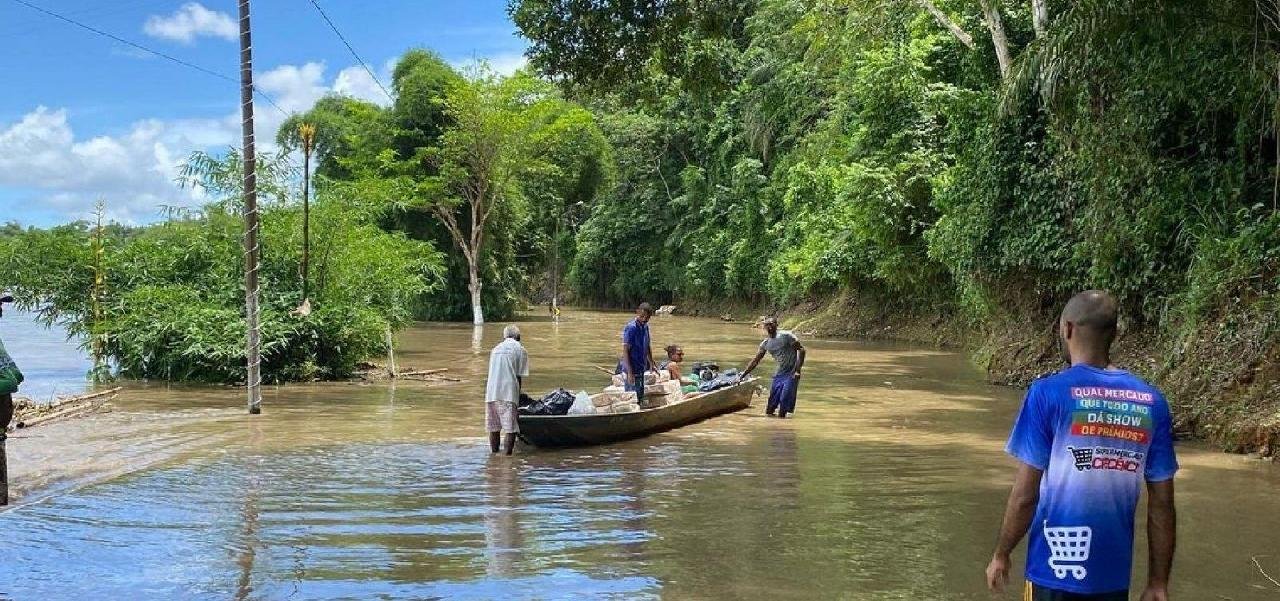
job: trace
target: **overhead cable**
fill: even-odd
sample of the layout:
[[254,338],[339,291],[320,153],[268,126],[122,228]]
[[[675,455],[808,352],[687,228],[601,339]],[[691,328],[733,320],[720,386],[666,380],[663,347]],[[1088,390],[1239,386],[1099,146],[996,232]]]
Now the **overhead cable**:
[[366,71],[388,99],[394,101],[394,97],[382,83],[374,72],[364,60],[359,55],[334,23],[320,6],[316,0],[309,0],[312,5],[346,47],[349,52],[362,68]]
[[[31,3],[26,0],[11,0],[14,2],[98,35],[177,64],[232,83],[239,83],[238,79],[206,68],[162,52],[158,51],[91,26],[71,18]],[[290,113],[279,106],[272,98],[255,87],[254,92],[265,100],[283,115],[288,116]]]

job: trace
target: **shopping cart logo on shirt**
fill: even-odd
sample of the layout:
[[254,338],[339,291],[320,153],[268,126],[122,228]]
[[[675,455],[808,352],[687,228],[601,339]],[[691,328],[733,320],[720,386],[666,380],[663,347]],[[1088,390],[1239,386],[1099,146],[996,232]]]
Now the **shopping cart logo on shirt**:
[[1134,450],[1108,447],[1092,447],[1080,448],[1068,446],[1065,448],[1071,453],[1075,469],[1079,472],[1091,471],[1095,470],[1127,472],[1133,474],[1139,473],[1142,468],[1142,462],[1145,456],[1143,452]]
[[1043,524],[1043,532],[1049,547],[1050,553],[1048,564],[1058,579],[1065,579],[1069,572],[1077,580],[1083,580],[1087,574],[1087,570],[1082,564],[1088,560],[1092,535],[1092,530],[1089,526],[1077,527],[1047,527],[1047,519]]
[[1075,466],[1078,471],[1084,471],[1092,468],[1094,451],[1092,448],[1083,448],[1067,447],[1072,454],[1074,459]]

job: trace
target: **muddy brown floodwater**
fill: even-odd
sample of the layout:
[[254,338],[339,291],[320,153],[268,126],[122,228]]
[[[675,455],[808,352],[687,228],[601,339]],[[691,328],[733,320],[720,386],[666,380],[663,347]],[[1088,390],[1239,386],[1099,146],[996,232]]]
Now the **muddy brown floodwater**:
[[[513,458],[490,458],[482,434],[482,391],[488,349],[499,340],[502,324],[487,325],[478,339],[469,325],[422,324],[400,336],[400,364],[446,368],[466,382],[433,387],[412,383],[298,385],[268,389],[261,416],[246,416],[241,390],[130,384],[108,413],[19,432],[8,442],[17,505],[0,514],[0,598],[257,599],[383,598],[845,599],[870,600],[990,599],[981,582],[1014,466],[1001,449],[1021,392],[987,385],[962,355],[904,346],[806,340],[810,353],[795,420],[765,419],[759,399],[752,409],[632,442],[588,449],[526,452]],[[1260,570],[1280,579],[1280,468],[1180,443],[1179,505],[1180,533],[1173,594],[1179,601],[1280,599],[1280,590]],[[533,318],[522,323],[534,370],[526,387],[537,393],[558,386],[595,391],[605,380],[592,364],[611,364],[625,313],[569,312],[559,325]],[[680,317],[654,319],[654,344],[683,343],[689,357],[741,366],[752,354],[760,336],[747,325]]]

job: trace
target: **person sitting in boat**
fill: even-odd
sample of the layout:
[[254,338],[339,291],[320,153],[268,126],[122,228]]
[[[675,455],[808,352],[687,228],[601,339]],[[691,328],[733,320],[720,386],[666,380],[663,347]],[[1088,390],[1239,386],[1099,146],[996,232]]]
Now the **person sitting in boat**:
[[671,380],[679,381],[683,384],[692,384],[695,380],[683,376],[682,364],[684,359],[684,353],[683,348],[679,345],[672,344],[665,347],[665,351],[668,358],[659,364],[659,371],[665,370],[668,374]]

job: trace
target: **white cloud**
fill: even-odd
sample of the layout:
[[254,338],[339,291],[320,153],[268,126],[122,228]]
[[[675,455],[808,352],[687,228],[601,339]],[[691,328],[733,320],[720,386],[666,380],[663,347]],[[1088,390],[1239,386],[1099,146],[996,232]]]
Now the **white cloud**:
[[191,206],[204,200],[199,192],[178,189],[173,183],[178,168],[174,157],[184,148],[193,148],[186,125],[167,124],[154,120],[145,120],[134,124],[127,133],[116,137],[104,136],[76,140],[65,110],[54,110],[41,106],[0,132],[0,185],[40,189],[49,192],[40,201],[45,207],[66,214],[68,219],[82,218],[98,197],[106,199],[115,216],[131,221],[153,217],[161,205]]
[[267,94],[286,112],[304,111],[308,109],[329,90],[323,83],[324,64],[320,62],[309,62],[301,66],[283,65],[255,76],[255,86],[261,91]]
[[527,65],[528,61],[522,52],[506,52],[483,56],[477,56],[451,61],[454,68],[465,73],[476,67],[481,63],[485,63],[494,72],[499,75],[508,76]]
[[144,33],[154,37],[187,43],[193,42],[195,38],[202,36],[217,37],[232,41],[239,35],[236,23],[228,14],[211,10],[196,2],[185,4],[169,16],[151,15],[144,24]]
[[487,59],[492,69],[496,72],[502,75],[509,75],[520,69],[524,68],[528,64],[528,60],[523,53],[518,52],[493,55]]
[[341,70],[336,77],[333,87],[334,92],[385,106],[389,105],[391,101],[365,69],[359,66],[353,66]]
[[[209,200],[201,191],[179,188],[175,183],[181,164],[195,150],[217,151],[240,144],[240,115],[238,110],[216,117],[165,120],[149,119],[135,122],[119,135],[77,138],[66,110],[39,106],[15,122],[0,122],[0,198],[13,198],[17,190],[32,203],[72,220],[88,217],[97,199],[105,200],[110,217],[130,224],[157,220],[162,206],[195,207]],[[258,75],[256,85],[287,112],[304,112],[327,93],[335,92],[386,104],[387,100],[363,68],[354,65],[338,72],[332,82],[326,83],[324,63],[312,62],[301,65],[282,65]],[[275,133],[286,117],[266,102],[255,102],[255,130],[260,152],[273,152]]]

